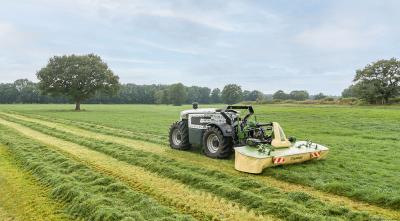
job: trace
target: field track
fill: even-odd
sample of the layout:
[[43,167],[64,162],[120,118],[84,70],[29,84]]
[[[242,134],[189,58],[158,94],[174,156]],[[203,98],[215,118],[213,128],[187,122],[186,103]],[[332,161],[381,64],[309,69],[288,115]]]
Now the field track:
[[[52,134],[51,129],[73,135],[78,139],[96,141],[115,145],[123,149],[128,148],[134,151],[146,152],[173,160],[186,167],[191,164],[209,169],[210,171],[217,170],[225,174],[259,183],[268,188],[274,188],[280,191],[277,195],[286,200],[291,193],[305,192],[319,202],[332,207],[340,207],[347,208],[351,211],[380,216],[389,219],[400,219],[400,213],[394,210],[371,205],[345,197],[316,190],[310,187],[284,182],[268,176],[255,176],[237,172],[233,168],[232,162],[209,159],[195,153],[174,151],[162,145],[126,138],[126,136],[120,137],[80,128],[62,123],[25,116],[14,113],[0,113],[0,123],[9,127],[30,138],[41,142],[87,165],[97,171],[115,177],[122,182],[126,183],[132,188],[149,195],[163,204],[174,208],[183,213],[187,213],[198,219],[206,217],[217,219],[242,220],[274,220],[278,218],[284,218],[281,213],[271,214],[243,205],[226,198],[226,196],[207,191],[198,187],[194,188],[190,183],[186,183],[178,178],[169,177],[165,174],[161,176],[155,171],[149,171],[141,165],[137,166],[132,163],[128,159],[124,160],[117,154],[106,153],[107,149],[97,150],[90,148],[90,144],[73,142],[60,135]],[[316,217],[325,213],[321,208],[311,208],[315,213]],[[250,188],[248,193],[258,193]],[[122,129],[110,128],[110,130],[120,131]],[[339,217],[347,215],[339,214]]]

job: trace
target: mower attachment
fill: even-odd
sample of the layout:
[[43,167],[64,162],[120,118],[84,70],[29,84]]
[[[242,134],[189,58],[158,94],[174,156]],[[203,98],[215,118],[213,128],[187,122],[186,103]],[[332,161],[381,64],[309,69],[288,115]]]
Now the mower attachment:
[[283,148],[275,149],[271,151],[261,151],[257,148],[250,146],[241,146],[235,148],[235,169],[239,171],[250,173],[261,173],[264,168],[271,167],[279,165],[290,164],[298,163],[311,160],[318,160],[326,158],[329,150],[327,147],[317,144],[306,141],[299,141],[287,148]]

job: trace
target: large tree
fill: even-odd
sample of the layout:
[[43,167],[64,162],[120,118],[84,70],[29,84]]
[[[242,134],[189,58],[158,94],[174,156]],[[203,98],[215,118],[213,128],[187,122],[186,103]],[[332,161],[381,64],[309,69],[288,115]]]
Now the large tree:
[[229,84],[225,86],[222,92],[222,93],[221,97],[223,102],[227,104],[234,104],[239,102],[242,101],[243,97],[242,90],[240,86],[235,84]]
[[371,95],[373,92],[377,100],[375,101],[376,103],[379,99],[382,104],[388,103],[390,97],[394,97],[399,94],[400,90],[400,60],[393,58],[389,60],[379,60],[371,64],[369,64],[361,70],[357,70],[354,80],[355,85],[357,85],[359,97],[373,99]]
[[178,106],[182,105],[185,101],[187,96],[187,93],[183,84],[181,83],[179,83],[170,85],[168,90],[169,100],[173,105]]
[[289,94],[286,94],[283,90],[280,90],[276,91],[273,95],[273,99],[276,100],[285,100],[289,99]]
[[87,55],[54,56],[50,59],[46,67],[37,72],[37,77],[39,80],[39,87],[44,94],[48,94],[52,96],[57,96],[62,95],[67,97],[74,101],[76,105],[75,110],[80,110],[80,106],[81,102],[95,95],[96,92],[101,91],[107,94],[114,94],[118,90],[119,82],[118,83],[119,78],[108,68],[107,64],[103,62],[99,56],[92,54]]
[[290,95],[290,99],[297,100],[297,101],[301,101],[305,100],[309,98],[309,95],[307,91],[301,90],[294,90],[296,91],[291,91],[289,95]]

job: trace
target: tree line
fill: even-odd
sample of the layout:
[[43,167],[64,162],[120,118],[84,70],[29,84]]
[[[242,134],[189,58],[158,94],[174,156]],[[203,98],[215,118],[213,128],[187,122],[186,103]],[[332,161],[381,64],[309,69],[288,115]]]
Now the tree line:
[[[242,89],[240,85],[232,84],[225,85],[224,89],[193,86],[186,86],[181,83],[169,85],[151,85],[119,84],[119,77],[112,72],[107,65],[99,56],[92,54],[87,55],[73,55],[55,56],[49,59],[48,64],[36,73],[39,82],[35,83],[26,79],[20,79],[12,83],[6,83],[0,84],[0,103],[64,103],[75,102],[76,110],[80,110],[80,103],[104,103],[127,104],[171,104],[175,105],[188,104],[195,102],[206,104],[217,103],[233,104],[244,101],[256,101],[260,103],[272,99],[276,101],[285,100],[303,101],[311,99],[317,100],[328,99],[326,95],[321,93],[311,96],[304,90],[294,90],[289,93],[279,90],[272,95],[267,95],[257,90],[250,91]],[[394,58],[389,60],[382,60],[372,63],[357,71],[352,85],[343,91],[342,97],[352,97],[376,104],[386,104],[390,99],[400,95],[400,61]]]
[[[222,103],[232,104],[242,101],[253,101],[265,99],[266,95],[259,91],[255,90],[254,91],[242,90],[240,86],[232,84],[226,85],[222,91],[218,87],[212,90],[208,87],[192,86],[186,86],[180,83],[169,85],[156,84],[150,85],[140,85],[129,83],[119,85],[119,90],[114,95],[110,95],[101,91],[96,92],[93,97],[84,100],[83,103],[91,103],[96,104],[100,103],[131,104],[172,104],[176,105],[185,104],[190,104],[194,102],[198,102],[203,104]],[[52,96],[43,94],[39,88],[39,84],[26,79],[19,79],[12,83],[0,83],[0,103],[4,104],[21,103],[70,103],[74,101],[64,95]]]
[[[180,83],[169,85],[156,84],[150,85],[139,85],[131,83],[120,84],[118,92],[111,96],[108,94],[100,91],[95,93],[94,96],[83,101],[83,103],[100,104],[158,104],[172,104],[176,105],[185,104],[189,104],[196,102],[203,104],[210,104],[221,103],[232,104],[244,101],[250,101],[261,102],[271,100],[292,100],[301,101],[309,99],[319,100],[328,97],[321,93],[314,95],[309,95],[308,91],[300,90],[296,90],[289,93],[279,90],[273,94],[265,94],[260,91],[256,90],[251,91],[247,90],[242,90],[241,86],[234,84],[228,84],[221,90],[218,88],[211,89],[207,87],[193,86],[186,86]],[[12,83],[0,83],[0,103],[4,104],[21,103],[70,103],[74,101],[69,98],[61,95],[57,96],[51,96],[43,94],[39,88],[39,84],[26,79],[19,79]]]

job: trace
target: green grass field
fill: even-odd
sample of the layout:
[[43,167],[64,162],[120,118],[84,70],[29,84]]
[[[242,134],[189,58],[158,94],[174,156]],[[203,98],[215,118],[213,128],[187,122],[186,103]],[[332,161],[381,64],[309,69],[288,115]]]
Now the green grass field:
[[[233,160],[217,160],[206,158],[198,149],[187,152],[172,150],[168,147],[168,130],[170,125],[179,119],[179,112],[191,106],[123,105],[83,105],[84,111],[74,112],[71,105],[0,105],[0,141],[18,169],[34,177],[36,188],[46,187],[48,201],[57,201],[57,207],[63,206],[62,211],[47,207],[46,213],[54,209],[54,217],[93,220],[136,220],[175,219],[222,220],[394,220],[400,219],[400,118],[399,106],[387,107],[371,107],[292,105],[262,105],[254,107],[259,121],[279,121],[286,134],[296,136],[299,140],[306,139],[326,145],[331,149],[327,160],[269,168],[259,175],[251,175],[234,171]],[[11,210],[0,204],[0,216],[24,217],[20,210]]]

